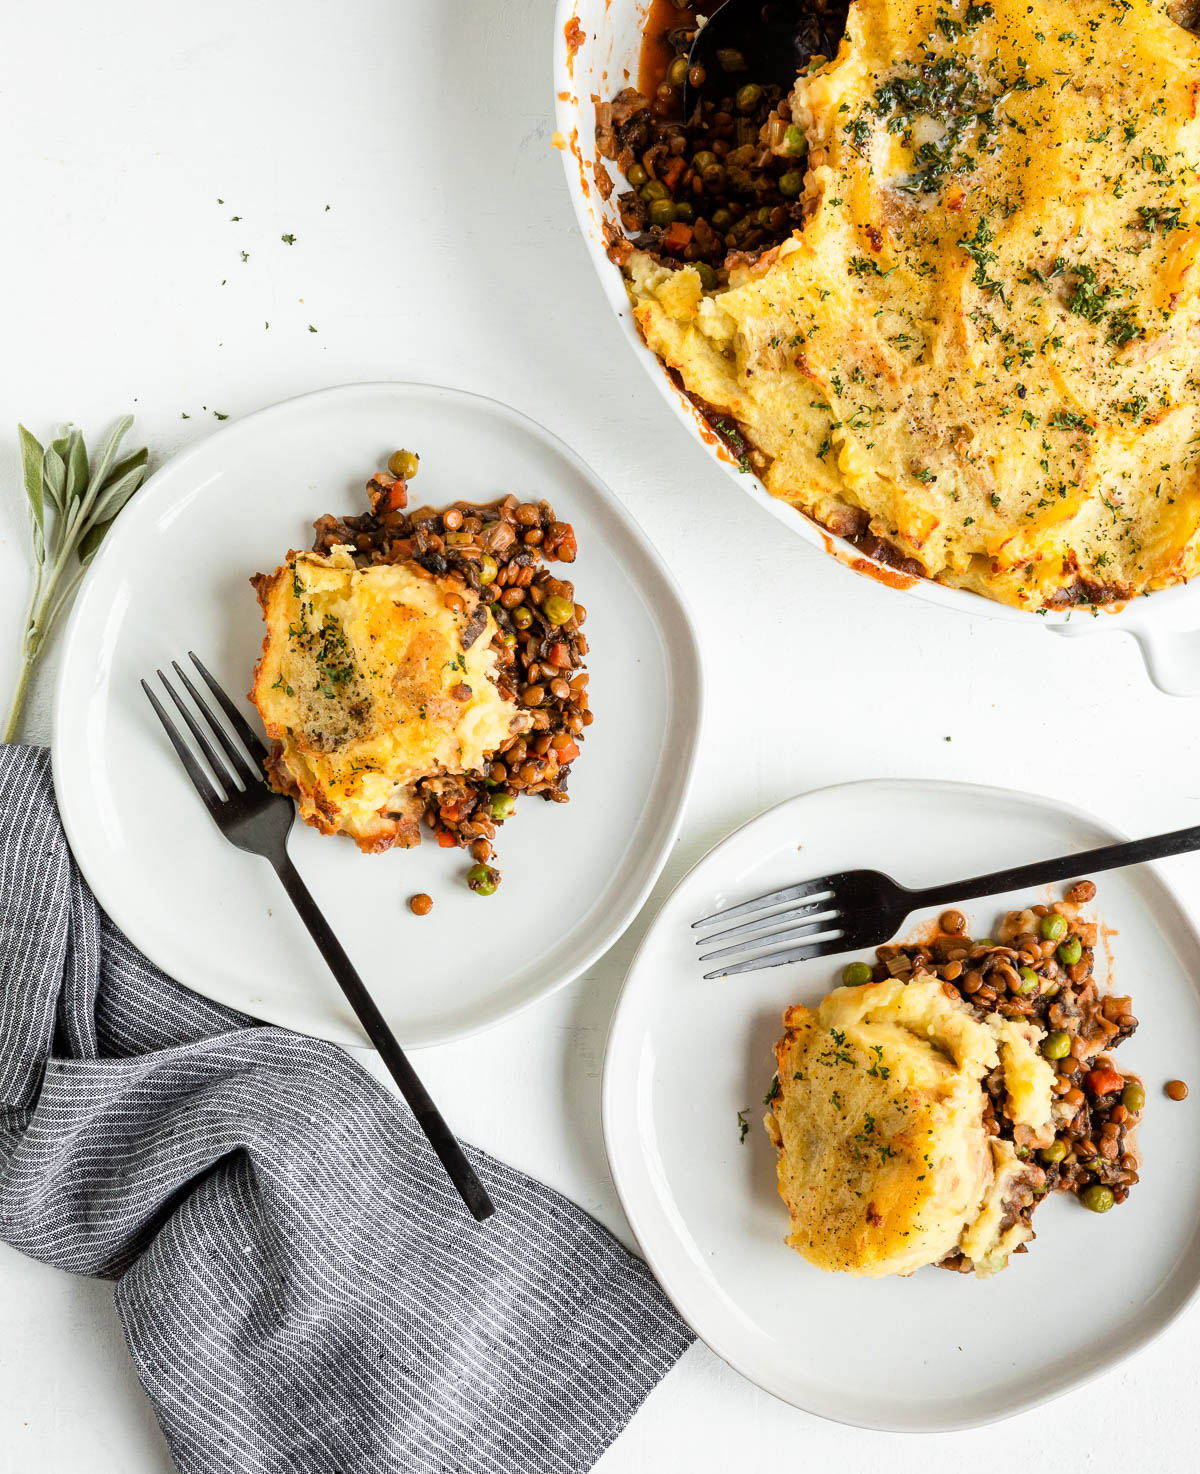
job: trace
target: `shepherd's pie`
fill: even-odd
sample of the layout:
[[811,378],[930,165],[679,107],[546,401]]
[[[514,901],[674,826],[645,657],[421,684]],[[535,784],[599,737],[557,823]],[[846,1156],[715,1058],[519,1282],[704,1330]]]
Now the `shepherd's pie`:
[[[718,285],[706,264],[672,267],[644,251],[623,252],[636,321],[648,345],[762,476],[769,491],[831,529],[924,575],[1026,609],[1115,601],[1191,578],[1200,548],[1200,279],[1194,266],[1200,247],[1200,42],[1153,0],[853,0],[838,53],[797,80],[789,111],[807,141],[803,226],[758,260],[730,259]],[[780,127],[776,151],[795,147]]]
[[[414,791],[416,781],[434,774],[478,772],[513,733],[528,727],[529,717],[497,691],[493,616],[477,595],[465,590],[448,603],[440,580],[410,561],[357,568],[350,547],[335,547],[329,554],[297,553],[271,574],[254,579],[267,629],[251,695],[275,744],[271,771],[277,786],[295,794],[302,818],[324,832],[349,834],[367,853],[418,842],[421,808]],[[464,633],[474,627],[474,638],[465,644]]]

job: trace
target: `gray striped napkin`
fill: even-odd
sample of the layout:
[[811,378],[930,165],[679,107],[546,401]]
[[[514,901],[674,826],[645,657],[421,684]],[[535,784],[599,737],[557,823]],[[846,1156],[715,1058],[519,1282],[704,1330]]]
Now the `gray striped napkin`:
[[128,1345],[182,1474],[554,1474],[588,1470],[692,1339],[642,1263],[570,1201],[478,1151],[471,1155],[499,1210],[484,1226],[471,1221],[406,1109],[339,1048],[258,1023],[191,995],[152,966],[100,911],[71,859],[54,803],[45,750],[0,747],[0,1236],[27,1254],[76,1273],[112,1277]]

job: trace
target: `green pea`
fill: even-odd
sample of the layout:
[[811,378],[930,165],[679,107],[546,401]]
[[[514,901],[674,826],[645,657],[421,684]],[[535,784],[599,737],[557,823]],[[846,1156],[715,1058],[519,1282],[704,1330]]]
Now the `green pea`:
[[1059,962],[1065,966],[1073,966],[1080,961],[1082,953],[1082,942],[1078,936],[1072,936],[1057,947],[1056,956]]
[[689,67],[687,55],[681,55],[674,58],[667,71],[667,81],[674,86],[682,86],[687,77]]
[[1019,969],[1019,974],[1022,980],[1019,992],[1023,994],[1031,993],[1037,990],[1039,985],[1039,975],[1030,967],[1024,966]]
[[778,180],[778,187],[781,193],[786,196],[798,196],[803,186],[804,178],[802,171],[793,169],[784,173]]
[[739,112],[748,113],[752,112],[760,101],[763,95],[763,87],[753,83],[748,83],[739,88],[735,96],[735,106]]
[[650,203],[648,210],[648,217],[651,224],[662,227],[669,226],[674,220],[676,207],[670,199],[656,199]]
[[419,458],[415,453],[402,449],[395,452],[390,456],[387,464],[390,474],[407,481],[412,479],[417,473],[419,465]]
[[791,155],[800,155],[805,153],[807,149],[807,141],[803,130],[795,124],[790,124],[786,129],[784,141],[785,147]]
[[736,72],[746,70],[747,63],[744,55],[740,50],[730,47],[723,47],[716,50],[717,61],[723,70],[727,72]]
[[1055,1060],[1065,1058],[1070,1052],[1071,1039],[1069,1034],[1063,1030],[1055,1030],[1048,1035],[1041,1046],[1041,1051],[1046,1058]]
[[719,193],[727,183],[727,172],[724,166],[718,163],[714,163],[705,169],[702,176],[705,187],[713,193]]
[[1045,1164],[1062,1162],[1068,1154],[1067,1144],[1060,1138],[1056,1138],[1048,1147],[1041,1149],[1039,1156]]
[[542,612],[549,623],[555,626],[562,626],[574,617],[575,609],[572,601],[557,595],[548,595],[542,603]]
[[718,159],[716,154],[708,150],[702,150],[693,155],[692,166],[695,171],[702,174],[705,170],[718,164]]
[[641,198],[647,203],[668,198],[668,189],[658,180],[650,178],[640,190]]
[[692,264],[700,277],[703,290],[712,291],[717,285],[717,274],[713,267],[707,262],[700,261]]
[[1043,939],[1057,942],[1067,935],[1068,923],[1065,917],[1057,913],[1052,912],[1043,917],[1040,924],[1041,935]]
[[734,216],[727,208],[722,207],[714,211],[710,221],[715,230],[722,233],[728,230],[733,223]]
[[499,792],[492,795],[490,802],[490,810],[493,819],[501,821],[509,817],[512,813],[515,806],[515,797],[507,792]]
[[468,885],[477,895],[488,896],[493,895],[497,887],[498,873],[487,865],[477,864],[468,871],[467,878]]
[[492,556],[484,554],[480,561],[480,579],[485,586],[493,584],[498,576],[498,564]]
[[509,648],[516,646],[516,636],[510,631],[504,630],[501,636],[502,643]]
[[691,225],[695,220],[695,209],[691,201],[684,200],[675,203],[673,207],[674,219]]
[[532,623],[533,617],[532,613],[526,605],[520,605],[511,611],[511,618],[514,625],[519,629],[523,630],[529,628]]
[[1079,1194],[1082,1205],[1093,1212],[1104,1213],[1110,1210],[1114,1205],[1114,1196],[1111,1188],[1099,1183],[1092,1183]]
[[866,962],[859,960],[849,964],[843,969],[842,978],[842,983],[847,986],[860,986],[872,981],[873,973],[872,968]]
[[648,182],[649,176],[643,165],[635,162],[627,170],[626,177],[629,184],[638,190]]
[[1130,1111],[1141,1111],[1144,1107],[1146,1098],[1144,1087],[1139,1083],[1134,1081],[1128,1081],[1122,1090],[1121,1101],[1125,1108]]
[[974,940],[970,945],[973,947],[989,948],[993,948],[997,945],[993,939],[986,937]]

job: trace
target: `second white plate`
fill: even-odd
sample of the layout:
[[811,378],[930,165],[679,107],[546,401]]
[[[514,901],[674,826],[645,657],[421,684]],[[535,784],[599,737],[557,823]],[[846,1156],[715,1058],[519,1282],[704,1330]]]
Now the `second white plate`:
[[[622,1204],[648,1261],[681,1313],[712,1348],[751,1380],[798,1407],[842,1422],[897,1431],[946,1430],[994,1420],[1042,1402],[1112,1366],[1153,1337],[1194,1294],[1200,1275],[1200,1182],[1196,1175],[1196,1098],[1179,1105],[1166,1100],[1161,1085],[1174,1076],[1200,1084],[1200,938],[1161,878],[1148,867],[1097,875],[1096,915],[1113,930],[1114,984],[1131,995],[1140,1026],[1118,1057],[1144,1077],[1149,1098],[1141,1134],[1145,1170],[1127,1203],[1101,1217],[1060,1196],[1038,1210],[1036,1243],[989,1282],[927,1268],[908,1279],[868,1280],[820,1273],[784,1244],[788,1218],[775,1187],[775,1153],[760,1123],[784,1007],[793,1002],[814,1003],[838,983],[845,956],[704,982],[690,923],[723,907],[799,880],[849,868],[875,867],[917,887],[1098,845],[1123,837],[1082,812],[1025,794],[956,784],[880,781],[828,788],[788,801],[733,833],[686,876],[658,914],[633,963],[613,1022],[605,1063],[603,1101],[606,1146]],[[1025,893],[965,906],[977,936],[989,932],[1000,911],[1031,900]]]
[[[635,523],[583,462],[541,427],[500,403],[449,389],[395,383],[346,386],[287,401],[229,426],[160,469],[116,523],[85,583],[66,632],[54,719],[54,768],[59,804],[73,852],[104,909],[152,960],[193,990],[272,1022],[353,1045],[365,1039],[268,864],[229,845],[212,825],[138,685],[192,648],[236,698],[248,691],[263,629],[249,577],[311,543],[315,516],[366,509],[365,480],[401,444],[423,456],[412,504],[492,499],[507,492],[549,500],[578,533],[579,556],[571,575],[588,610],[590,691],[596,719],[572,777],[570,804],[522,802],[503,830],[498,853],[505,880],[492,898],[474,896],[462,881],[471,859],[426,842],[414,851],[365,856],[348,839],[324,837],[298,823],[289,842],[293,858],[403,1044],[427,1045],[478,1029],[531,1002],[584,969],[620,935],[647,896],[674,839],[690,780],[701,710],[701,677],[695,637],[676,585]],[[434,896],[433,914],[415,918],[404,903],[417,890]]]

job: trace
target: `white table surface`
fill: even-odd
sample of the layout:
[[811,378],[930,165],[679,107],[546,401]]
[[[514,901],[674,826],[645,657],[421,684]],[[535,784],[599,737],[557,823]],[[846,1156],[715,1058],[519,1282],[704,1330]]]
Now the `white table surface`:
[[[708,660],[710,705],[694,795],[658,899],[706,848],[742,818],[800,789],[874,775],[935,776],[1029,788],[1094,808],[1131,833],[1200,821],[1199,704],[1166,698],[1149,685],[1132,642],[1113,636],[1062,645],[1038,627],[954,617],[859,580],[793,538],[737,492],[682,432],[619,338],[576,232],[551,135],[551,0],[337,0],[208,0],[202,7],[143,0],[8,6],[0,74],[0,280],[0,693],[10,690],[27,567],[14,421],[43,434],[71,415],[92,435],[130,408],[156,462],[218,428],[213,409],[234,417],[295,393],[344,381],[398,377],[442,382],[505,398],[567,439],[619,492],[669,559],[691,600]],[[1016,1461],[1053,1467],[1190,1470],[1200,1433],[1200,1308],[1132,1362],[1047,1409],[977,1432],[907,1438],[842,1428],[791,1410],[742,1380],[702,1346],[691,1349],[596,1468],[607,1474],[683,1469],[703,1474],[770,1467],[781,1456],[811,1470],[1008,1471]],[[585,977],[504,1027],[421,1055],[421,1068],[462,1134],[557,1186],[629,1239],[606,1168],[599,1126],[599,1076],[607,1022],[644,919]],[[67,1276],[0,1248],[0,1473],[169,1474],[169,1456],[125,1353],[108,1286]],[[1104,1336],[1103,1287],[1069,1285],[1030,1336],[1054,1334],[1055,1314],[1088,1315]],[[53,650],[32,696],[25,735],[47,740]],[[1200,906],[1200,860],[1164,866],[1187,900]],[[481,1083],[467,1100],[449,1088],[465,1068]]]

